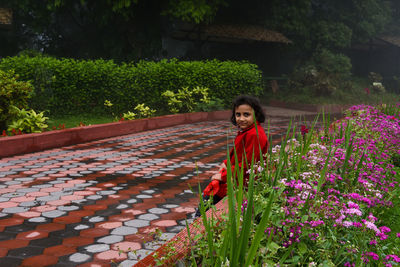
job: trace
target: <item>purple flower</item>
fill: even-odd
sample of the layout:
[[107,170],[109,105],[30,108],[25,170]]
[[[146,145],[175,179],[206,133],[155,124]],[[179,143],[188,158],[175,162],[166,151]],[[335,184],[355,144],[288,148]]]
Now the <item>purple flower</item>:
[[386,233],[391,231],[391,229],[385,226],[380,227],[378,228],[380,229],[382,233]]
[[374,260],[379,260],[379,257],[376,253],[372,252],[367,252],[366,255],[370,257]]
[[390,260],[396,262],[400,262],[400,257],[398,257],[398,256],[394,254],[390,254],[391,255],[387,255],[385,258],[385,260]]

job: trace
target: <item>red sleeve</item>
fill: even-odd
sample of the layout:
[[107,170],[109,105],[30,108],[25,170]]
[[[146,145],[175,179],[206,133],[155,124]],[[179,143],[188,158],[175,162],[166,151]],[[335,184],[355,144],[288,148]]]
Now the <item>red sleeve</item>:
[[[264,131],[261,127],[258,127],[258,136],[255,128],[250,130],[238,144],[235,143],[237,153],[238,161],[239,161],[236,169],[235,162],[235,158],[234,153],[231,159],[232,174],[236,170],[240,170],[245,163],[244,169],[245,175],[248,167],[251,164],[253,155],[254,155],[254,162],[258,162],[260,159],[260,148],[262,154],[267,153],[268,149],[268,140]],[[227,176],[227,171],[228,170],[224,169],[220,171],[222,181],[226,182]],[[240,145],[242,147],[236,147]],[[248,163],[246,166],[246,162]]]

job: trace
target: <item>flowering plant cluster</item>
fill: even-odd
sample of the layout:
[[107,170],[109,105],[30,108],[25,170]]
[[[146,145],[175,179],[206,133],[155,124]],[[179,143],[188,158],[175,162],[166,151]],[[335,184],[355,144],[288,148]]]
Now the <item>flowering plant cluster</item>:
[[[254,179],[254,188],[249,188],[242,199],[237,193],[229,195],[236,200],[237,213],[242,217],[238,220],[231,214],[232,204],[229,208],[229,220],[219,226],[228,228],[234,225],[238,231],[222,230],[222,234],[214,236],[214,249],[226,244],[235,238],[241,241],[242,232],[248,229],[249,250],[243,253],[243,263],[270,266],[304,265],[313,266],[357,266],[366,265],[389,266],[400,265],[400,167],[396,161],[400,154],[400,105],[389,107],[360,105],[351,107],[344,118],[333,123],[325,124],[331,126],[317,131],[303,127],[298,135],[289,137],[279,145],[272,148],[265,161],[255,164],[250,172],[250,180]],[[228,261],[232,264],[234,258],[226,252],[219,261],[223,263]],[[257,254],[253,250],[254,246],[258,247]],[[245,257],[255,257],[251,261]],[[205,258],[213,252],[209,251]],[[235,243],[230,244],[235,249]],[[214,254],[220,252],[215,249]]]

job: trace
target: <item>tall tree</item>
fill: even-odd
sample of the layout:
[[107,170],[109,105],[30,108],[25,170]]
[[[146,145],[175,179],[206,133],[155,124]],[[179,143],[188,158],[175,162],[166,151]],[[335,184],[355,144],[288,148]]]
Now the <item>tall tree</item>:
[[[164,17],[172,17],[197,23],[212,20],[219,6],[224,4],[224,0],[170,0],[166,1],[150,0],[47,0],[40,1],[32,0],[0,0],[0,6],[11,7],[14,11],[15,24],[12,38],[18,50],[29,48],[34,48],[50,54],[86,58],[96,58],[100,57],[127,60],[145,58],[156,58],[160,56],[161,48],[162,25]],[[10,41],[10,36],[6,37]]]
[[[391,21],[392,15],[399,20],[399,5],[397,0],[252,0],[245,1],[238,0],[85,0],[0,0],[0,6],[13,8],[15,19],[14,34],[7,33],[8,44],[15,44],[16,50],[27,48],[35,48],[54,55],[88,58],[113,58],[119,60],[125,60],[161,57],[161,38],[163,34],[162,24],[169,21],[165,18],[175,18],[196,23],[236,23],[257,24],[283,33],[294,42],[293,48],[297,51],[311,52],[320,47],[334,50],[348,47],[355,42],[363,42],[385,30],[385,26]],[[1,34],[0,38],[5,38],[5,33]]]

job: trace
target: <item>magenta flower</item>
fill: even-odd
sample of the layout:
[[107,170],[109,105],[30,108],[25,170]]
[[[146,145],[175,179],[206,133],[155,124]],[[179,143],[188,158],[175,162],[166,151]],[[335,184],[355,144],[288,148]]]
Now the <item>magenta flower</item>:
[[387,255],[385,258],[385,260],[390,260],[396,262],[400,262],[400,257],[396,256],[398,255],[392,254],[391,255]]

